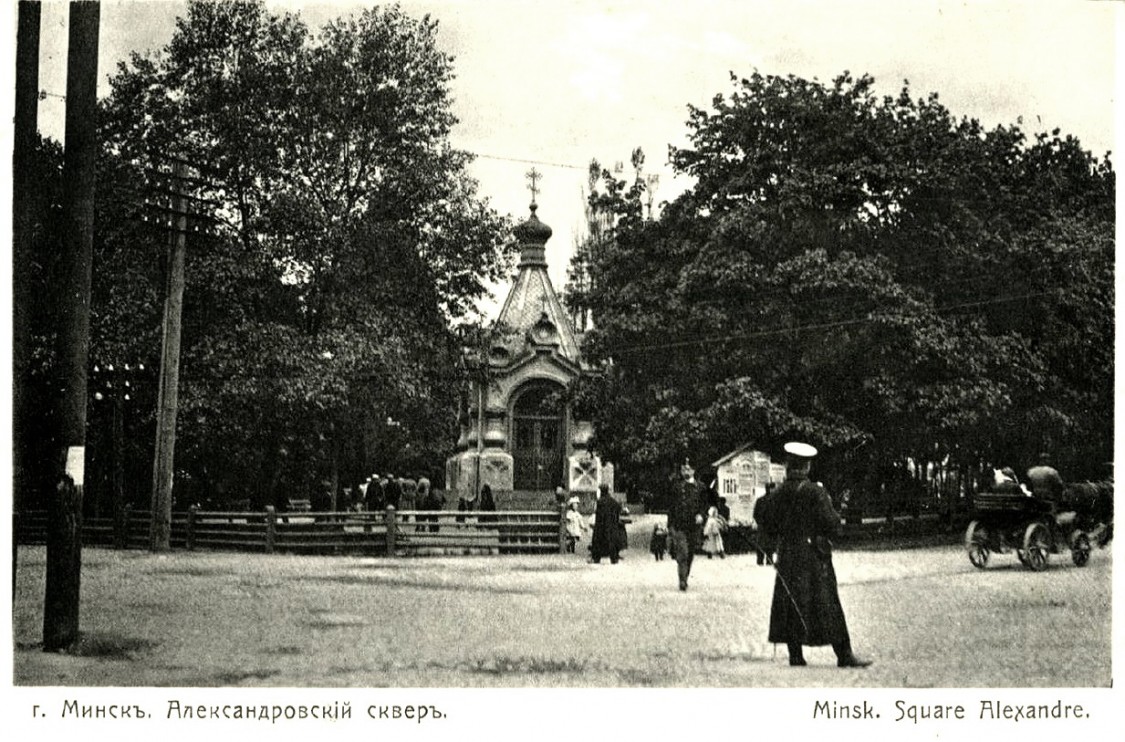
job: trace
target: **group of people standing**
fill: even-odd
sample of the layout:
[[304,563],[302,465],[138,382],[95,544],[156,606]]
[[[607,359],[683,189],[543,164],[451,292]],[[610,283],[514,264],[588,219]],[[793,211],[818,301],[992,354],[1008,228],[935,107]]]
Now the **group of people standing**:
[[358,487],[358,495],[351,504],[354,509],[370,511],[381,511],[388,507],[393,507],[397,510],[443,510],[445,502],[441,492],[432,487],[430,480],[422,475],[418,479],[398,477],[388,473],[383,475],[373,474]]
[[458,499],[457,512],[464,513],[476,511],[487,512],[494,512],[497,508],[493,493],[490,485],[486,484],[481,486],[479,497],[471,490],[463,491]]

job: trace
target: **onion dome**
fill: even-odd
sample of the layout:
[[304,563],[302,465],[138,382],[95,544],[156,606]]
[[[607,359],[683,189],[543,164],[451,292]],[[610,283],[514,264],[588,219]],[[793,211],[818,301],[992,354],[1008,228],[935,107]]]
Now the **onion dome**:
[[553,230],[546,224],[540,221],[536,215],[537,205],[533,202],[530,206],[531,214],[528,219],[515,226],[513,232],[520,243],[530,243],[542,245],[552,236]]
[[529,205],[531,213],[529,217],[514,228],[513,233],[521,246],[520,266],[529,265],[546,265],[545,252],[545,244],[554,231],[546,224],[540,221],[536,214],[537,204],[533,202]]

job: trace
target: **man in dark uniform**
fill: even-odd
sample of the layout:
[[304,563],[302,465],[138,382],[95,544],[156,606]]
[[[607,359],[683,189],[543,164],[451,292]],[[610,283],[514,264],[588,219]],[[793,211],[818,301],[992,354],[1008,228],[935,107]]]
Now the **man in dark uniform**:
[[1039,463],[1027,471],[1027,479],[1033,496],[1058,503],[1063,494],[1065,489],[1065,484],[1058,471],[1050,465],[1050,456],[1043,452],[1039,457]]
[[803,646],[833,645],[839,667],[862,668],[872,663],[857,658],[852,651],[848,629],[838,593],[836,576],[832,562],[830,538],[839,532],[840,519],[823,487],[808,480],[811,460],[816,454],[816,448],[804,443],[790,443],[785,446],[787,457],[787,478],[777,489],[761,498],[755,507],[754,518],[763,531],[776,537],[776,576],[770,615],[769,642],[787,644],[790,666],[804,666]]
[[681,481],[676,483],[668,513],[668,538],[670,545],[670,552],[676,561],[680,590],[686,592],[695,552],[702,546],[702,527],[707,506],[704,490],[695,482],[693,468],[686,461],[681,468]]

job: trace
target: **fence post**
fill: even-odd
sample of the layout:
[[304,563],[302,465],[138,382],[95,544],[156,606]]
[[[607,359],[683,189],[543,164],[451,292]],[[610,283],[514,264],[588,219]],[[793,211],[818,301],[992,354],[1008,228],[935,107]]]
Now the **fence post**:
[[129,505],[115,502],[113,510],[113,548],[118,550],[125,549],[127,545],[127,534],[128,511]]
[[559,521],[558,528],[558,545],[560,554],[567,553],[568,535],[566,517],[567,505],[564,501],[558,508]]
[[194,550],[195,542],[195,527],[196,517],[199,509],[199,505],[193,504],[188,508],[186,528],[186,535],[185,540],[186,546],[186,550],[190,551]]
[[115,517],[115,548],[124,549],[128,549],[130,545],[129,541],[129,537],[131,529],[131,517],[132,503],[126,503],[123,507],[119,518]]
[[391,505],[387,505],[385,511],[386,539],[386,548],[387,556],[392,557],[395,555],[396,528],[395,506]]
[[265,507],[266,517],[266,551],[272,554],[275,550],[277,516],[275,507],[271,505]]

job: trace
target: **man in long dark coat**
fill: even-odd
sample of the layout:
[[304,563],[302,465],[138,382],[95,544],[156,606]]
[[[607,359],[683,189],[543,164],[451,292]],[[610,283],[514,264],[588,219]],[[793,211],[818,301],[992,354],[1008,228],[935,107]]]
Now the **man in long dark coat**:
[[840,519],[823,487],[808,480],[811,461],[817,450],[808,444],[792,443],[785,445],[788,461],[786,481],[771,493],[761,498],[755,507],[754,518],[762,530],[776,538],[776,576],[770,615],[769,642],[787,644],[790,666],[804,666],[803,646],[833,645],[839,667],[866,667],[871,663],[860,659],[853,654],[847,625],[838,593],[837,581],[831,557],[831,538],[839,532]]
[[402,487],[401,480],[397,478],[392,474],[388,473],[385,478],[385,483],[383,489],[384,507],[389,506],[399,510],[402,496]]
[[621,546],[618,532],[620,527],[621,505],[609,492],[607,486],[601,486],[598,490],[593,532],[591,542],[591,561],[598,564],[603,557],[609,557],[612,564],[618,563]]
[[677,482],[674,488],[668,514],[668,524],[670,551],[677,564],[677,569],[680,591],[686,591],[695,553],[700,549],[702,542],[702,529],[707,509],[707,501],[704,489],[694,480],[694,471],[688,462],[681,467],[681,481]]
[[1058,471],[1050,465],[1050,458],[1048,454],[1044,453],[1040,455],[1038,464],[1027,471],[1027,478],[1032,494],[1036,497],[1058,503],[1061,499],[1067,486]]

